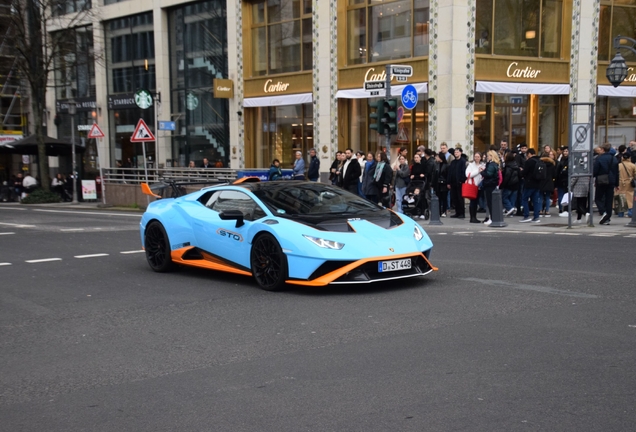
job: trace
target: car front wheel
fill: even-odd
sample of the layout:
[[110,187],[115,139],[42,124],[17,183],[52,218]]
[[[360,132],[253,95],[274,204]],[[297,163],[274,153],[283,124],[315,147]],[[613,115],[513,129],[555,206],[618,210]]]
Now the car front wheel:
[[287,259],[276,239],[271,234],[265,233],[260,235],[254,240],[251,251],[250,260],[252,273],[256,281],[262,289],[269,291],[277,291],[283,289],[285,285],[285,281],[288,275]]
[[162,224],[157,221],[152,221],[147,227],[145,233],[145,249],[147,261],[152,270],[159,272],[167,272],[174,269],[175,265],[171,259],[170,252],[170,246],[167,234]]

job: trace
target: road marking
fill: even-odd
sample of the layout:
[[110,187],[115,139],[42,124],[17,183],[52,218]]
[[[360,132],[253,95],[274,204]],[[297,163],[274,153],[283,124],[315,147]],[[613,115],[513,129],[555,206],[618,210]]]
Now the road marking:
[[146,251],[142,250],[135,250],[131,251],[125,251],[119,252],[122,254],[130,254],[143,253]]
[[498,280],[490,280],[474,278],[461,278],[460,280],[480,283],[485,285],[509,287],[509,288],[533,291],[541,292],[551,294],[562,295],[580,298],[599,298],[596,295],[578,292],[556,289],[555,288],[521,284]]
[[13,264],[6,262],[2,263],[0,263],[0,266],[10,266]]
[[83,231],[86,229],[82,228],[71,228],[67,229],[60,229],[60,231],[64,232],[79,231]]
[[579,236],[582,234],[578,233],[573,233],[565,232],[567,233],[557,232],[553,234],[559,235],[574,236]]
[[58,261],[62,261],[62,259],[60,258],[49,258],[45,259],[30,260],[24,261],[27,263],[38,263],[47,262]]
[[613,237],[619,234],[613,233],[596,233],[594,234],[590,234],[590,236],[601,237]]
[[6,207],[0,207],[0,209],[7,210],[14,210],[23,211],[27,210],[26,208],[22,208]]
[[90,258],[107,256],[110,254],[103,253],[99,253],[97,254],[82,255],[74,256],[74,258],[82,259],[85,258]]
[[20,228],[34,228],[37,226],[33,225],[18,224],[10,223],[6,223],[0,222],[0,225],[5,225]]
[[547,232],[542,232],[530,231],[525,233],[530,234],[538,234],[542,235],[551,234],[553,233]]
[[33,211],[39,212],[62,213],[80,214],[84,215],[113,216],[134,217],[141,218],[141,214],[110,213],[90,211],[91,210],[85,211],[74,211],[58,210],[54,210],[36,209]]
[[0,235],[11,235],[15,234],[15,232],[1,232]]
[[471,232],[453,232],[453,234],[463,235],[464,234],[472,234],[476,233],[473,231],[469,231]]

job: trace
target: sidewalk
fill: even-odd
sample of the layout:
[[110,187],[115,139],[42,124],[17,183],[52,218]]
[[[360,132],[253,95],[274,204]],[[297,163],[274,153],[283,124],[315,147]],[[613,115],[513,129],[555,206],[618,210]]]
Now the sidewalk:
[[[541,217],[540,223],[520,223],[521,217],[517,216],[511,217],[504,217],[504,221],[508,226],[499,228],[479,223],[470,223],[468,215],[465,220],[447,217],[440,219],[443,225],[429,225],[429,221],[417,219],[421,226],[430,232],[481,232],[486,231],[493,234],[498,231],[507,232],[552,233],[589,235],[587,234],[627,235],[636,234],[636,227],[625,227],[632,219],[627,217],[621,218],[615,215],[612,216],[610,225],[599,225],[600,215],[594,214],[594,226],[590,227],[583,223],[575,225],[576,214],[573,215],[572,228],[568,228],[568,217],[558,217],[557,210],[553,208],[551,217]],[[483,220],[487,214],[479,212],[478,219]]]
[[80,202],[76,204],[73,204],[69,202],[51,203],[45,204],[23,204],[16,202],[0,202],[0,210],[4,207],[36,208],[44,208],[69,209],[83,211],[118,211],[143,213],[146,210],[142,208],[126,207],[119,207],[107,205],[105,206],[100,202]]

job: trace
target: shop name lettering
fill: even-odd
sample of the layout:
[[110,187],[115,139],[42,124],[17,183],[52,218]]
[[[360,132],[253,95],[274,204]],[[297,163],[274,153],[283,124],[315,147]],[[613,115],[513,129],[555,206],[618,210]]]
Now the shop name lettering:
[[508,66],[506,74],[508,77],[523,78],[529,78],[533,79],[538,77],[542,70],[534,69],[529,66],[523,69],[515,68],[518,64],[517,62],[513,62]]
[[232,90],[231,89],[230,87],[218,86],[217,88],[217,92],[218,91],[228,92]]
[[123,98],[121,99],[112,99],[112,105],[116,106],[123,105],[133,105],[136,103],[135,102],[134,98]]
[[[385,81],[386,79],[386,71],[382,71],[381,73],[372,73],[375,72],[375,68],[369,68],[366,73],[364,78],[365,82],[374,81]],[[395,76],[392,76],[391,79],[394,80]]]
[[631,68],[628,68],[628,75],[624,81],[625,82],[636,82],[636,74],[632,73],[633,68],[629,67]]
[[[79,109],[95,109],[96,107],[96,102],[94,101],[83,101],[79,102],[76,102],[76,108]],[[60,103],[60,109],[63,110],[68,110],[69,104],[65,102],[61,102],[63,103]]]
[[273,80],[269,79],[265,82],[264,88],[264,92],[267,93],[278,92],[287,90],[290,84],[288,83],[278,82],[274,84],[273,85]]

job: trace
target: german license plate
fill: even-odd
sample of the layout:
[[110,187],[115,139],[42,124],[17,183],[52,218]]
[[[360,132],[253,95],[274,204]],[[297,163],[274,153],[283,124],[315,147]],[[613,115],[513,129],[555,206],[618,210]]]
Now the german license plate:
[[387,272],[403,270],[411,268],[411,258],[407,259],[386,261],[378,262],[378,272]]

